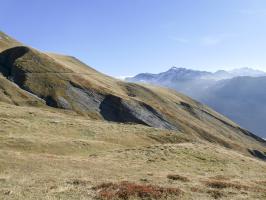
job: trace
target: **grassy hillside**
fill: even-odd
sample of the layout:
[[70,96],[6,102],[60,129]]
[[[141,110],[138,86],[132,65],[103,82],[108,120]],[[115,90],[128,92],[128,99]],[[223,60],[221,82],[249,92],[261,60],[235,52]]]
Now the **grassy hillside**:
[[[128,125],[91,120],[85,117],[80,116],[70,111],[56,110],[48,108],[21,107],[0,103],[0,121],[1,125],[0,132],[0,199],[114,199],[120,194],[115,192],[118,188],[124,192],[122,199],[127,199],[127,195],[133,199],[143,199],[135,197],[142,195],[153,195],[154,199],[178,199],[264,199],[266,195],[266,166],[265,162],[240,154],[235,151],[205,142],[199,142],[191,135],[173,131],[158,129],[140,125]],[[120,185],[124,180],[129,182],[127,187]],[[159,186],[162,192],[162,196],[156,192]]]
[[168,89],[144,85],[123,82],[100,73],[76,59],[72,57],[53,54],[46,54],[27,47],[16,47],[3,51],[0,55],[0,70],[5,78],[2,78],[6,85],[16,85],[15,92],[11,94],[4,86],[3,91],[2,99],[18,99],[16,94],[24,91],[25,100],[23,106],[28,99],[29,105],[33,105],[34,101],[36,105],[45,104],[51,107],[61,108],[71,110],[94,119],[118,122],[142,124],[158,128],[164,128],[190,134],[200,140],[204,140],[246,153],[253,151],[265,152],[265,142],[247,131],[241,128],[236,124],[205,106],[183,95]]

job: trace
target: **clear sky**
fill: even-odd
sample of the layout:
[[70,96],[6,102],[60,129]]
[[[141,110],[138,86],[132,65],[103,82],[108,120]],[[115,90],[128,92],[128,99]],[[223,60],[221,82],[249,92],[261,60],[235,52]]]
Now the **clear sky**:
[[227,69],[243,67],[250,67],[266,70],[266,0],[261,0],[0,0],[0,30],[10,35],[24,43],[44,51],[56,52],[75,56],[99,71],[115,76],[123,76],[134,75],[141,72],[159,72],[164,71],[173,66],[213,71],[217,69]]

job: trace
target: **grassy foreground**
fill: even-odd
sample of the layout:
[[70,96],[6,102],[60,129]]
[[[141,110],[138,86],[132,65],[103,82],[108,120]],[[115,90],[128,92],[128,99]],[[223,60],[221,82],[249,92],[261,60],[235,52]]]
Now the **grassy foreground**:
[[198,142],[191,136],[178,132],[163,130],[137,125],[110,123],[92,120],[67,111],[44,108],[21,107],[0,103],[0,199],[119,199],[169,199],[266,199],[266,163],[262,161],[246,156],[229,149],[205,142]]

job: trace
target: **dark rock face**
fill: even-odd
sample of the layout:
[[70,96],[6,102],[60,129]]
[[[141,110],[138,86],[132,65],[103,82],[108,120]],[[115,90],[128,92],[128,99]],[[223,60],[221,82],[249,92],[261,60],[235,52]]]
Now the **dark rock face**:
[[129,122],[142,124],[147,125],[146,123],[139,119],[131,111],[130,107],[125,104],[122,99],[116,96],[110,95],[109,95],[105,97],[105,98],[101,103],[100,108],[100,112],[101,114],[104,118],[105,119],[109,121],[120,122]]
[[256,150],[252,150],[248,149],[249,153],[253,156],[265,161],[266,161],[266,154],[260,151]]
[[172,130],[178,129],[165,120],[163,116],[150,106],[142,102],[134,101],[127,101],[119,97],[111,95],[109,95],[105,97],[100,106],[101,114],[106,120],[110,121],[128,123],[128,122],[146,125],[154,127],[161,128],[174,129]]
[[90,112],[99,113],[100,111],[100,105],[104,98],[104,95],[97,92],[93,90],[88,88],[84,88],[70,81],[67,86],[66,93],[66,98],[63,103],[62,99],[63,101],[63,97],[61,97],[60,104],[61,105],[65,108],[67,108],[63,105],[68,101],[68,105],[71,105],[72,110],[73,108],[73,106],[78,109],[86,112]]
[[5,51],[0,54],[0,71],[3,75],[9,79],[13,80],[16,84],[20,85],[24,85],[23,84],[26,78],[25,71],[24,71],[18,67],[20,66],[15,65],[15,60],[20,57],[27,53],[29,50],[29,48],[25,47],[14,47],[16,48],[9,49]]

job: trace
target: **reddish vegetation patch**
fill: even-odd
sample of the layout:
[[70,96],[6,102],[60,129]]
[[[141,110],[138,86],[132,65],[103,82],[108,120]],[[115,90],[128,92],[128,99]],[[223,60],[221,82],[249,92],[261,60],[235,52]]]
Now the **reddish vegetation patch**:
[[266,180],[257,180],[259,181],[254,181],[254,182],[263,186],[266,186]]
[[192,187],[189,189],[193,192],[203,192],[203,190],[198,187]]
[[118,199],[127,200],[133,197],[141,199],[166,199],[170,197],[175,197],[175,200],[176,199],[181,196],[182,192],[180,189],[176,188],[166,188],[158,186],[152,185],[143,185],[127,182],[122,182],[118,183],[104,183],[95,187],[94,189],[98,192],[98,195],[100,199],[109,200]]

